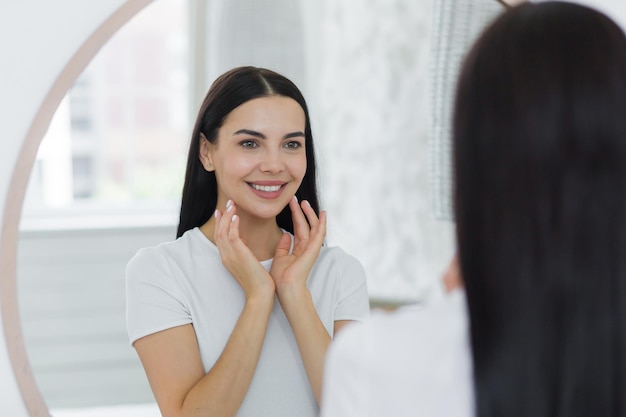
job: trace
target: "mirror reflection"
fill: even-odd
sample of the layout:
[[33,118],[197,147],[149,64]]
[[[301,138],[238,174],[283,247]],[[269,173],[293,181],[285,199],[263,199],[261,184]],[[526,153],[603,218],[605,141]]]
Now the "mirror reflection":
[[32,178],[22,220],[19,247],[18,284],[25,340],[36,378],[50,409],[64,412],[124,404],[153,404],[153,397],[136,354],[129,345],[124,318],[124,267],[138,248],[174,239],[186,150],[195,113],[204,92],[217,75],[234,66],[250,64],[274,69],[292,79],[302,90],[310,108],[319,165],[321,206],[329,212],[327,244],[338,245],[360,260],[367,273],[371,305],[395,305],[427,297],[434,281],[452,254],[450,224],[433,220],[430,210],[428,132],[428,76],[430,0],[373,1],[356,11],[353,2],[325,0],[322,7],[311,8],[308,2],[239,0],[213,2],[174,0],[156,0],[117,33],[80,78],[60,108],[48,136],[41,150]]

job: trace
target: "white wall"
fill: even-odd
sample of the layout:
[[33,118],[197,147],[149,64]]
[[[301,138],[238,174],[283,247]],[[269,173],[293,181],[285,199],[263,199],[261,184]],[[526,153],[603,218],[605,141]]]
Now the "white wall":
[[[15,417],[28,416],[27,408],[17,387],[17,380],[9,360],[7,337],[14,337],[14,326],[7,322],[14,298],[12,281],[15,275],[15,258],[17,231],[22,194],[34,159],[39,138],[43,132],[56,106],[71,83],[72,75],[79,73],[85,62],[86,57],[74,56],[88,39],[95,46],[108,37],[105,32],[96,30],[122,6],[131,8],[148,1],[100,0],[96,2],[79,0],[26,0],[0,3],[0,50],[2,54],[0,69],[0,124],[3,130],[0,136],[0,214],[2,218],[2,233],[0,237],[0,296],[4,325],[0,330],[0,415]],[[38,124],[32,125],[43,103],[47,105]],[[28,374],[28,370],[20,365],[19,375]],[[53,89],[54,82],[61,76],[59,88]],[[18,185],[18,190],[10,190],[11,181]],[[24,144],[27,136],[36,139]],[[45,408],[35,412],[45,416]],[[70,61],[74,63],[73,67],[65,68]],[[25,157],[18,160],[21,151]],[[89,38],[96,31],[96,37]]]
[[428,133],[430,106],[428,89],[429,49],[431,22],[431,0],[319,0],[314,2],[304,1],[307,30],[307,79],[311,93],[308,98],[320,169],[320,188],[323,206],[328,212],[328,244],[340,246],[361,261],[367,274],[370,297],[377,302],[409,302],[430,297],[438,293],[440,276],[453,254],[452,223],[435,220],[430,208]]
[[61,409],[69,409],[153,403],[154,399],[138,356],[129,343],[125,322],[125,268],[128,261],[140,247],[152,246],[175,238],[176,226],[172,225],[140,226],[84,227],[73,229],[30,230],[21,228],[18,252],[18,299],[25,345],[37,384],[51,412],[57,413]]

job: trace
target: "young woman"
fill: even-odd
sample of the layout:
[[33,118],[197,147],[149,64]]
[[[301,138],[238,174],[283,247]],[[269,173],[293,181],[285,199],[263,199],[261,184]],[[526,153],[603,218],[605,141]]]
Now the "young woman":
[[397,416],[560,417],[626,417],[626,37],[620,28],[604,15],[583,6],[559,2],[521,5],[504,13],[483,33],[464,62],[458,86],[453,127],[455,213],[460,270],[466,292],[454,291],[442,303],[417,311],[404,311],[347,329],[334,343],[329,353],[322,408],[322,417],[392,415]]
[[333,335],[348,322],[367,317],[369,309],[364,272],[359,262],[340,249],[323,246],[327,216],[318,210],[313,142],[307,106],[298,88],[283,76],[262,68],[242,67],[227,72],[216,80],[205,97],[192,135],[176,241],[140,250],[127,266],[127,317],[130,339],[141,360],[163,416],[317,416],[325,352]]

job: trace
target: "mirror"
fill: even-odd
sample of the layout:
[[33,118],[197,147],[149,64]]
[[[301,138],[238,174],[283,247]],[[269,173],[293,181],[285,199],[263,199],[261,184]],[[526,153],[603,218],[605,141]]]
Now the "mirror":
[[[341,246],[362,261],[370,278],[370,292],[374,303],[395,305],[426,297],[428,289],[442,271],[453,250],[450,224],[434,220],[431,215],[428,178],[429,166],[428,152],[429,104],[427,91],[431,0],[384,2],[355,13],[353,2],[326,0],[323,7],[305,2],[258,1],[240,1],[194,2],[194,31],[201,34],[194,44],[208,59],[203,63],[192,63],[193,74],[203,94],[211,80],[225,68],[246,63],[272,67],[286,74],[301,86],[310,105],[320,165],[322,200],[330,215],[328,244]],[[120,267],[127,261],[118,253],[115,265],[98,257],[104,249],[109,249],[122,240],[137,249],[151,240],[169,240],[167,225],[145,240],[139,237],[140,227],[123,237],[116,235],[122,228],[118,225],[100,230],[101,235],[87,233],[84,226],[71,231],[72,244],[81,249],[80,264],[99,274],[100,282],[111,277],[120,278]],[[269,18],[286,19],[268,11],[263,17],[264,27],[276,28],[275,32],[249,34],[240,38],[233,35],[227,21],[277,8],[289,14],[302,36],[285,36],[281,25],[266,24]],[[47,242],[34,226],[27,231],[41,240],[28,250],[21,250],[19,271],[41,276],[42,266],[38,271],[31,256],[39,251],[58,267],[63,260],[49,249],[61,244]],[[27,291],[19,290],[25,316],[36,316],[47,299],[46,290],[62,291],[63,287],[49,279],[50,288],[19,278],[19,284],[41,290],[31,302],[24,300]],[[255,62],[241,62],[243,46],[256,50],[251,42],[271,39],[267,56],[257,56]],[[55,403],[61,409],[102,405],[102,398],[89,403]],[[97,338],[101,333],[89,319],[77,326],[93,332],[89,335]],[[91,358],[75,353],[75,372],[84,372],[80,360],[88,362]],[[83,284],[86,291],[103,295],[107,291],[96,285]],[[33,329],[32,338],[40,341],[51,335]],[[90,298],[78,296],[79,301],[91,308]],[[279,39],[291,42],[280,48],[273,47]],[[117,309],[122,308],[118,298],[109,305]],[[49,386],[60,385],[58,380],[51,376]],[[131,402],[143,402],[145,397],[136,397]],[[132,357],[134,353],[126,344],[124,348]],[[37,366],[53,366],[43,360]],[[228,58],[227,51],[239,52]],[[66,281],[67,289],[77,287]],[[42,391],[45,378],[41,377]]]

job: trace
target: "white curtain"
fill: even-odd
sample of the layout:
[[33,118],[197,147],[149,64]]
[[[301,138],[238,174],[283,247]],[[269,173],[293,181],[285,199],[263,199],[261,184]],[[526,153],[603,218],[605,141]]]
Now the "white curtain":
[[453,220],[451,196],[452,181],[451,172],[451,122],[455,87],[460,65],[467,51],[485,26],[499,13],[505,8],[495,0],[433,0],[433,20],[431,50],[430,92],[432,107],[431,129],[430,134],[431,168],[430,178],[433,198],[433,210],[437,218]]

